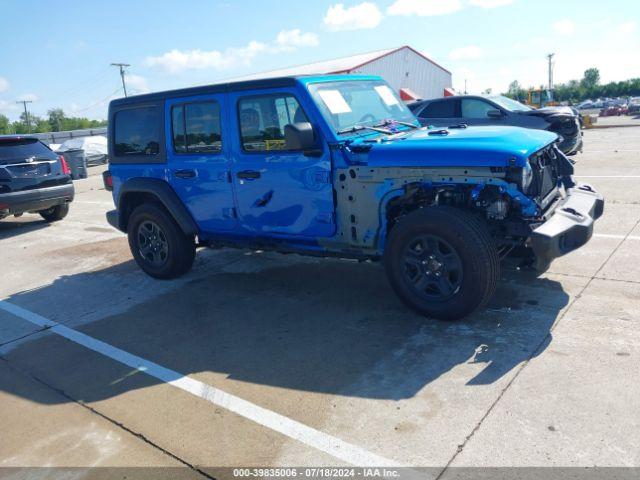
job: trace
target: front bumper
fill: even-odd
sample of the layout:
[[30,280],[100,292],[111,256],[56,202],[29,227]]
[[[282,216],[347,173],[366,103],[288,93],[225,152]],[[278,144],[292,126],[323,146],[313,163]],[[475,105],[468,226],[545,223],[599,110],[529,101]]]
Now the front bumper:
[[533,231],[529,238],[529,243],[535,255],[536,260],[535,267],[539,270],[546,270],[553,259],[564,255],[586,244],[592,236],[594,221],[602,216],[604,208],[604,200],[603,196],[594,191],[590,185],[581,184],[567,190],[567,195],[556,207],[552,215],[540,226]]
[[73,201],[75,191],[72,183],[50,187],[0,194],[0,216],[36,211],[45,210],[54,206],[67,203]]

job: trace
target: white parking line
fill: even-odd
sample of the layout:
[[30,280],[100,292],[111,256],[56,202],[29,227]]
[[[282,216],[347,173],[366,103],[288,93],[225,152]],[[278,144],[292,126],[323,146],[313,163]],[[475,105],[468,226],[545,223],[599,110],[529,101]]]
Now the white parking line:
[[614,234],[594,234],[593,236],[595,237],[602,238],[619,239],[636,240],[640,240],[640,236],[630,236]]
[[597,175],[591,176],[579,175],[575,175],[575,177],[580,178],[640,178],[640,175]]
[[171,385],[220,407],[224,408],[254,422],[355,466],[372,467],[400,467],[399,463],[374,454],[361,448],[272,411],[259,406],[204,383],[159,365],[89,336],[6,301],[0,299],[0,308],[14,315],[78,344]]

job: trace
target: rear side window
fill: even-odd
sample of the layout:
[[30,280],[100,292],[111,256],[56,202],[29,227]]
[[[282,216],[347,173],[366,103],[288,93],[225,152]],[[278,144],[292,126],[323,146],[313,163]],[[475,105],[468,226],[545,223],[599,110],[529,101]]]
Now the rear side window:
[[142,107],[123,110],[116,113],[114,121],[115,125],[114,132],[114,148],[116,156],[139,155],[148,155],[153,156],[159,153],[160,138],[159,117],[158,108],[153,107]]
[[200,102],[174,106],[172,109],[173,149],[178,153],[214,153],[222,151],[220,108],[219,102]]
[[0,139],[0,162],[5,163],[16,160],[23,160],[27,158],[33,157],[37,158],[44,157],[49,159],[56,158],[52,151],[37,139],[28,138],[26,139]]
[[242,148],[246,151],[253,151],[258,152],[263,151],[286,150],[284,135],[284,127],[288,124],[303,122],[308,122],[307,117],[297,100],[291,95],[269,95],[252,97],[241,99],[238,106]]
[[419,116],[423,118],[450,118],[455,117],[455,101],[445,100],[440,101],[435,101],[426,106],[422,111]]

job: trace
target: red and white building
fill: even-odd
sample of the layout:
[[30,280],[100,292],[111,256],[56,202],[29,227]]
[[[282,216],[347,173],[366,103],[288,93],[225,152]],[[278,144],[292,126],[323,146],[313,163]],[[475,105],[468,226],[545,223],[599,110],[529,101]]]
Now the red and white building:
[[245,76],[234,80],[245,80],[295,75],[334,74],[368,74],[381,76],[399,93],[403,100],[408,101],[416,99],[429,99],[447,96],[453,93],[451,72],[421,53],[409,46],[398,47],[303,65]]

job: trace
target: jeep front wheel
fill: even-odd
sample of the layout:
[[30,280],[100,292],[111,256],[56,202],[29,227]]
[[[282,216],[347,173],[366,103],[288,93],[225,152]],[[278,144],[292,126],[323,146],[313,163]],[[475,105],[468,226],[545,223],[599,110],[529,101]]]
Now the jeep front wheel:
[[499,276],[499,258],[493,241],[484,223],[470,213],[451,207],[430,207],[413,212],[400,219],[390,232],[384,254],[385,269],[393,289],[403,302],[422,315],[443,320],[457,320],[484,306],[494,293]]
[[169,279],[181,276],[191,268],[195,257],[195,243],[193,235],[185,235],[172,217],[162,207],[152,204],[143,204],[135,209],[132,213],[128,223],[128,239],[130,248],[135,260],[142,270],[154,278]]

